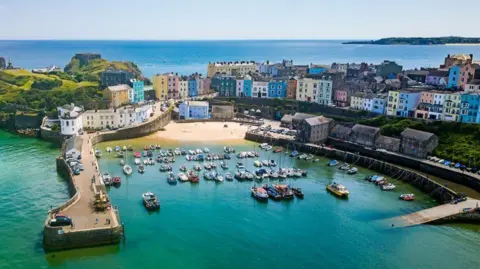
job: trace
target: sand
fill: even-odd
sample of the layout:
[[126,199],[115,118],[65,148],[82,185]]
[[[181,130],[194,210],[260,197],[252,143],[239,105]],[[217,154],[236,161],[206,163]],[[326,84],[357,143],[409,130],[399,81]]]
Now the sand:
[[[187,123],[177,123],[172,121],[165,127],[165,131],[159,131],[149,136],[148,139],[166,139],[178,141],[206,141],[235,140],[239,141],[243,140],[248,129],[253,128],[248,125],[240,125],[240,123],[230,122],[209,122]],[[228,127],[224,127],[225,123]]]

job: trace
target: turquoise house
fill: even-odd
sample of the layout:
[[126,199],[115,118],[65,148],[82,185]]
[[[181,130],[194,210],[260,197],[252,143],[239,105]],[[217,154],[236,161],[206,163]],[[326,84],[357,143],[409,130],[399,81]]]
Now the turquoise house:
[[129,84],[132,88],[130,93],[129,91],[129,100],[130,102],[135,104],[141,102],[142,102],[145,100],[144,93],[144,83],[142,80],[132,79],[131,79]]
[[460,111],[460,122],[465,123],[480,123],[480,115],[479,111],[480,105],[480,94],[478,93],[471,93],[467,94],[463,94],[461,98]]

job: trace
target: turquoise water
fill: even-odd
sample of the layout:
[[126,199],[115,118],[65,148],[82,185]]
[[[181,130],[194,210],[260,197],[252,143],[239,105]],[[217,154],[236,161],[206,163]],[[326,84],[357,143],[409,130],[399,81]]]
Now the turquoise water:
[[295,64],[306,64],[315,63],[330,64],[334,62],[365,62],[378,64],[384,60],[394,60],[406,68],[423,67],[437,67],[442,63],[447,54],[455,54],[460,53],[480,55],[480,46],[408,46],[342,45],[340,40],[316,40],[236,41],[84,41],[57,41],[53,40],[39,41],[0,41],[0,56],[11,59],[15,66],[31,69],[52,65],[65,66],[75,53],[86,52],[100,53],[104,58],[112,60],[126,60],[135,62],[147,77],[164,72],[177,72],[181,74],[190,74],[194,72],[206,73],[207,63],[214,61],[236,61],[247,60],[279,62],[283,59],[293,59]]
[[[219,183],[201,181],[197,186],[186,183],[169,186],[166,181],[166,174],[158,171],[159,165],[148,166],[145,175],[135,173],[128,178],[122,174],[119,160],[105,154],[100,161],[101,170],[122,177],[122,186],[109,189],[110,198],[120,209],[121,221],[125,224],[126,234],[125,243],[121,245],[44,254],[41,248],[41,229],[49,204],[67,199],[66,184],[59,179],[54,170],[54,158],[58,151],[36,140],[22,139],[1,134],[0,155],[0,169],[9,173],[1,173],[0,240],[4,245],[0,252],[0,268],[131,268],[135,267],[166,268],[249,268],[260,267],[283,268],[456,268],[478,268],[480,264],[477,258],[480,237],[478,226],[463,225],[449,226],[422,226],[405,229],[392,229],[385,219],[435,205],[434,201],[407,185],[398,182],[396,192],[383,192],[361,178],[372,173],[362,168],[357,175],[349,176],[325,165],[327,160],[323,158],[316,164],[297,161],[291,164],[309,170],[309,176],[290,183],[301,188],[305,191],[305,200],[259,203],[250,196],[249,189],[253,183],[236,181]],[[149,213],[142,206],[140,194],[149,190],[155,192],[160,198],[162,206],[159,212]],[[351,195],[348,200],[340,200],[325,191],[325,185],[333,180],[340,182],[349,188]],[[416,192],[418,199],[411,204],[396,199],[403,192]],[[190,144],[182,144],[181,147],[198,148],[207,146],[213,151],[220,151],[222,146]],[[262,153],[264,158],[271,157],[279,162],[282,155]],[[184,161],[180,156],[174,165],[176,173]],[[237,149],[253,149],[253,143],[236,146]],[[229,161],[232,172],[236,157]],[[282,157],[285,164],[292,162],[290,158]],[[99,144],[102,149],[115,143]],[[246,165],[253,167],[251,158]],[[180,146],[171,143],[172,148]]]

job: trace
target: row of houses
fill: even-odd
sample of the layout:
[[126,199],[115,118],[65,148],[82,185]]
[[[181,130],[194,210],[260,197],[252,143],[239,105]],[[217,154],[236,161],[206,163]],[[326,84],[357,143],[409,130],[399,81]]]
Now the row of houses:
[[190,97],[196,97],[202,95],[208,94],[210,91],[210,79],[206,78],[203,78],[201,74],[193,74],[189,76],[180,76],[176,73],[168,73],[164,74],[160,74],[154,75],[152,80],[153,86],[155,93],[155,98],[158,100],[164,100],[175,99],[184,100]]
[[285,115],[282,119],[281,126],[297,129],[296,140],[303,143],[313,143],[318,144],[325,143],[329,137],[343,141],[356,144],[371,149],[383,149],[392,152],[397,152],[413,156],[420,158],[424,158],[432,153],[438,144],[438,137],[434,134],[413,129],[407,128],[402,132],[399,138],[384,136],[380,134],[380,128],[357,124],[351,127],[335,123],[333,120],[323,116],[317,116],[301,113],[297,113],[294,115]]

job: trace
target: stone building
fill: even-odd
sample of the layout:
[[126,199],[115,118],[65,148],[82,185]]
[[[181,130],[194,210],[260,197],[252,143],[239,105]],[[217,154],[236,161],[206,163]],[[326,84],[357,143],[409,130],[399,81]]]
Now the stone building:
[[390,137],[386,136],[379,135],[375,142],[375,148],[378,149],[384,149],[393,152],[397,152],[399,151],[400,143],[400,139]]
[[444,61],[444,64],[439,67],[443,69],[448,69],[455,65],[464,64],[472,64],[473,62],[473,54],[465,55],[467,54],[457,54],[450,56],[452,55],[448,54]]
[[431,154],[438,144],[438,138],[435,134],[427,132],[416,130],[410,128],[406,128],[401,134],[400,152],[406,154],[411,155],[415,157],[422,158],[426,158],[430,154]]
[[402,66],[397,64],[393,61],[390,61],[386,60],[380,64],[377,68],[376,73],[377,76],[380,76],[384,78],[394,78],[398,75],[397,74],[401,73],[403,68]]
[[6,67],[6,61],[4,57],[0,57],[0,69],[5,69]]
[[298,126],[297,130],[296,140],[301,142],[308,143],[322,143],[326,141],[329,135],[329,132],[334,122],[330,119],[323,116],[313,117],[307,118],[302,120]]
[[122,70],[107,70],[101,73],[101,83],[102,85],[107,87],[109,86],[113,86],[121,84],[128,84],[129,82],[133,77],[133,73],[131,72],[126,71]]
[[342,125],[338,124],[335,126],[334,126],[330,132],[330,137],[341,140],[348,140],[349,137],[352,131],[352,128]]
[[293,115],[292,115],[287,114],[282,117],[280,127],[291,128],[292,128],[292,123]]
[[369,147],[373,147],[375,146],[375,142],[379,136],[380,134],[380,128],[376,127],[367,126],[365,125],[357,124],[352,127],[352,131],[348,139],[350,142]]
[[211,108],[211,115],[212,119],[217,119],[226,120],[233,119],[234,117],[234,108],[233,104],[213,104]]
[[293,129],[296,129],[303,120],[309,118],[315,117],[315,115],[303,113],[298,113],[298,112],[294,114],[292,118],[292,125],[291,125]]

